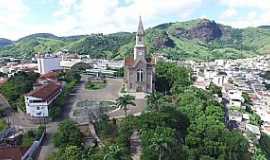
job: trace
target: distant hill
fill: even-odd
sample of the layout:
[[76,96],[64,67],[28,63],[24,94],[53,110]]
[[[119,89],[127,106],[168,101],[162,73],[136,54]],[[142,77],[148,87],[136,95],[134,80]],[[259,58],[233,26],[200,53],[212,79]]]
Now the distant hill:
[[[160,24],[160,25],[147,29],[145,39],[148,50],[148,53],[162,52],[172,59],[208,59],[229,58],[233,59],[245,57],[250,57],[256,55],[270,53],[270,26],[262,26],[255,28],[236,29],[207,19],[196,19],[191,21]],[[38,52],[58,51],[64,49],[81,54],[87,54],[93,57],[116,58],[122,58],[131,54],[132,53],[135,40],[135,33],[120,32],[106,35],[100,34],[83,35],[64,37],[60,37],[47,33],[40,33],[27,36],[20,39],[11,45],[0,48],[0,55],[9,55],[25,57],[29,57]]]
[[3,47],[8,46],[13,44],[13,41],[9,40],[10,39],[0,38],[0,47]]

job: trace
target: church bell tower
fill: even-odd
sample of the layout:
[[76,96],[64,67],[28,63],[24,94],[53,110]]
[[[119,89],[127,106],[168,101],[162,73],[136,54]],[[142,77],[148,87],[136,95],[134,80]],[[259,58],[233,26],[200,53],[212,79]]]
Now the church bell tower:
[[145,58],[145,54],[146,50],[144,42],[144,34],[145,36],[142,20],[140,15],[138,29],[136,35],[136,44],[134,48],[134,60],[138,59],[139,58],[143,58],[143,59]]

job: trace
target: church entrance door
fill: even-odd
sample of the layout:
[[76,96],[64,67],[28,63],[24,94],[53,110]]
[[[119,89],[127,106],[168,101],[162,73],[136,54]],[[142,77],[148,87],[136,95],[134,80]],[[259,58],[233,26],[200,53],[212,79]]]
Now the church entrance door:
[[143,90],[142,86],[138,86],[136,90],[136,92],[143,92]]

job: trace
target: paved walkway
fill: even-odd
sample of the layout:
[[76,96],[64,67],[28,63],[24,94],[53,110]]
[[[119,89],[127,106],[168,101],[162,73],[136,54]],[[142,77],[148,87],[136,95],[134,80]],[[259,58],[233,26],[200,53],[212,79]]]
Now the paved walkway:
[[57,150],[56,149],[54,146],[53,141],[53,137],[56,132],[57,132],[58,124],[57,122],[54,122],[52,123],[48,126],[47,127],[46,134],[46,138],[44,142],[40,151],[40,153],[38,159],[39,160],[47,160],[50,155]]
[[140,159],[142,152],[141,142],[138,131],[136,131],[138,130],[134,131],[130,139],[130,144],[131,154],[131,158],[134,160],[140,160]]

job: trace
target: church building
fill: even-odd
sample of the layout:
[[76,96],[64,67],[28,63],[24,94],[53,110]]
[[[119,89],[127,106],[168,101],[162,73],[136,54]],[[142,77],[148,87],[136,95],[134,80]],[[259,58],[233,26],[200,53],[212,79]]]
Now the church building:
[[140,16],[138,29],[136,35],[136,44],[134,48],[133,57],[126,58],[125,61],[125,76],[124,81],[125,79],[126,87],[128,92],[139,92],[152,93],[154,86],[153,80],[154,74],[154,63],[152,63],[152,59],[151,58],[147,58],[145,57],[146,53],[146,47],[144,41],[144,36],[145,34],[141,18]]

